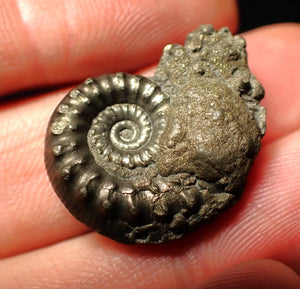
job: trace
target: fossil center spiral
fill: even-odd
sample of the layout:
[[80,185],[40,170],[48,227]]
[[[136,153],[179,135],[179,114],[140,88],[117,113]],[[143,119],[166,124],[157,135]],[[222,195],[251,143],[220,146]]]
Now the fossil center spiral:
[[136,140],[136,138],[139,132],[139,127],[133,122],[129,120],[125,120],[117,123],[113,126],[110,135],[111,141],[117,146],[119,145],[117,141],[119,140],[117,139],[115,139],[115,135],[119,136],[120,140],[126,143],[132,142],[132,141]]
[[118,104],[108,108],[99,114],[98,116],[101,120],[106,122],[106,123],[111,121],[106,118],[107,114],[106,110],[122,110],[123,112],[121,120],[118,116],[116,123],[115,121],[111,126],[109,135],[112,145],[116,148],[122,151],[135,150],[141,147],[149,138],[151,134],[151,120],[142,108],[134,104]]
[[[130,103],[118,103],[113,105],[108,106],[104,109],[93,119],[91,127],[88,134],[88,140],[91,151],[93,154],[96,161],[102,165],[105,163],[105,168],[110,171],[115,171],[121,168],[133,169],[136,167],[148,165],[151,160],[153,155],[149,154],[147,147],[152,135],[152,122],[150,117],[146,111],[139,105]],[[155,141],[152,146],[155,146]]]

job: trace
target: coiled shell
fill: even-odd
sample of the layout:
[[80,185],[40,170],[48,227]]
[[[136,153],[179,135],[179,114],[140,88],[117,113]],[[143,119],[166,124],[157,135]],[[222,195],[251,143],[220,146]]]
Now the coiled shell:
[[[248,95],[237,78],[235,69],[228,65],[229,74],[223,74],[227,67],[223,65],[221,74],[216,72],[218,63],[214,63],[214,67],[206,64],[212,61],[206,50],[205,38],[211,46],[225,41],[231,50],[235,46],[244,54],[244,43],[233,38],[226,29],[216,33],[211,26],[202,26],[189,35],[185,47],[175,45],[166,47],[160,64],[153,80],[145,77],[122,73],[110,74],[87,80],[69,93],[56,108],[48,125],[45,144],[45,162],[49,177],[55,191],[70,212],[79,220],[104,235],[123,243],[161,243],[177,239],[235,203],[240,196],[246,181],[246,177],[255,156],[259,151],[261,137],[264,133],[264,110],[259,105],[259,100],[264,95],[259,85],[242,61],[243,81],[247,81]],[[201,60],[201,49],[206,52],[205,60]],[[216,57],[219,48],[216,48],[213,57]],[[197,45],[198,37],[202,42]],[[238,83],[235,93],[233,88]]]

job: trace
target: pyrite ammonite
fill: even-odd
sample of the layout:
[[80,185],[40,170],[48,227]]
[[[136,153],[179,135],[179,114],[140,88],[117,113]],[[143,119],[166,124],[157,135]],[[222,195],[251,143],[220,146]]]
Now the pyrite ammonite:
[[248,69],[244,38],[232,35],[226,27],[217,31],[210,25],[203,25],[188,35],[184,47],[178,44],[166,46],[153,79],[124,73],[108,74],[88,79],[68,93],[55,110],[48,125],[45,147],[45,163],[52,186],[66,207],[76,218],[100,233],[122,243],[162,243],[180,238],[233,204],[240,198],[246,182],[246,178],[254,159],[260,148],[261,139],[265,132],[265,109],[258,103],[264,97],[264,89]]

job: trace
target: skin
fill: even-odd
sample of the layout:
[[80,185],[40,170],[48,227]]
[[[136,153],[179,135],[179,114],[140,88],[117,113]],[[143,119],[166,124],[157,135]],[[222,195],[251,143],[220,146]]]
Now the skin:
[[59,201],[49,183],[43,163],[43,145],[46,126],[52,111],[71,86],[65,84],[110,71],[129,71],[152,75],[153,69],[145,68],[159,59],[163,45],[174,42],[182,43],[186,34],[202,23],[211,23],[218,29],[225,25],[236,33],[238,18],[235,1],[156,0],[157,6],[148,0],[89,1],[92,5],[85,7],[86,1],[66,1],[0,0],[0,94],[3,98],[0,104],[0,229],[0,283],[2,288],[134,288],[300,288],[300,203],[299,199],[300,175],[300,84],[299,74],[300,24],[283,24],[264,27],[245,33],[250,68],[265,88],[267,94],[262,102],[268,112],[267,133],[263,140],[262,148],[251,171],[244,196],[238,204],[223,214],[214,222],[175,242],[157,246],[128,246],[119,244],[91,231],[72,217]]

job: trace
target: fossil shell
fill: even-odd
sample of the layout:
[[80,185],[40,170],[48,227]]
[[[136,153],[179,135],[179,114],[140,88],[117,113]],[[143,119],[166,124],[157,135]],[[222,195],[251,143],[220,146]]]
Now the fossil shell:
[[185,46],[167,45],[153,79],[140,76],[121,73],[103,75],[86,81],[68,93],[55,110],[48,125],[45,144],[45,163],[52,186],[67,208],[76,218],[100,233],[122,243],[160,243],[176,240],[236,202],[241,195],[248,172],[255,156],[259,152],[261,138],[265,131],[265,110],[258,104],[264,93],[263,89],[247,67],[245,43],[240,36],[232,36],[226,27],[216,32],[211,25],[204,25],[188,35]]

